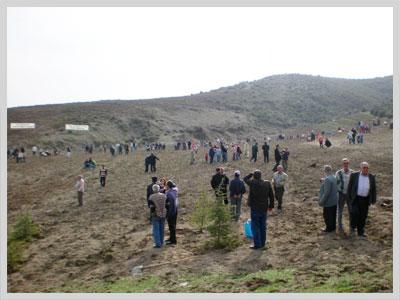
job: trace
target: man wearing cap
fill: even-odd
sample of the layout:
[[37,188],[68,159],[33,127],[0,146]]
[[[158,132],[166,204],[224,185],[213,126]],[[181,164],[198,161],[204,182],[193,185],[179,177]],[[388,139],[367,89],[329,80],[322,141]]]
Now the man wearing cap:
[[338,218],[338,224],[339,232],[342,233],[344,232],[343,219],[343,212],[345,204],[347,205],[349,220],[349,226],[351,230],[350,221],[350,215],[351,217],[350,208],[350,200],[347,193],[348,185],[351,173],[354,171],[349,168],[349,160],[346,158],[342,158],[343,168],[337,171],[335,175],[336,176],[338,192],[339,192],[338,211],[337,210]]
[[223,167],[220,167],[216,168],[216,174],[214,174],[211,180],[211,185],[214,190],[216,196],[216,200],[219,201],[223,201],[226,205],[228,204],[227,195],[227,187],[229,183],[229,178],[224,174],[224,170]]
[[352,173],[350,176],[347,192],[350,199],[351,207],[350,209],[351,213],[351,230],[350,234],[354,235],[356,227],[357,229],[358,236],[362,237],[366,237],[365,231],[365,227],[366,221],[368,214],[369,206],[376,203],[376,187],[375,176],[369,173],[369,164],[366,162],[362,162],[360,166],[361,170],[358,172]]
[[278,203],[278,213],[282,213],[282,203],[284,191],[284,187],[286,182],[288,178],[288,175],[284,172],[283,171],[283,167],[282,165],[278,165],[277,170],[278,171],[273,174],[272,183],[274,190],[275,197]]
[[246,190],[244,183],[240,178],[240,172],[241,171],[237,170],[234,173],[234,178],[230,183],[229,189],[230,193],[230,202],[232,209],[233,220],[238,221],[241,213],[241,207],[242,197]]
[[264,248],[266,243],[267,221],[267,210],[274,208],[274,196],[270,182],[266,180],[262,180],[260,170],[255,170],[254,173],[250,173],[243,179],[245,183],[249,186],[249,191],[248,204],[251,210],[251,228],[253,236],[254,245],[249,248],[253,249],[260,249]]

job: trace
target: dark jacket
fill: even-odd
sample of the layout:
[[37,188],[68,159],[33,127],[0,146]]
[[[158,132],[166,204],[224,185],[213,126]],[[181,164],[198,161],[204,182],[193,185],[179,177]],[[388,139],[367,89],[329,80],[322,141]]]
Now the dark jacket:
[[154,165],[156,164],[156,160],[159,160],[159,158],[153,154],[152,154],[146,158],[148,158],[148,160],[149,164]]
[[217,173],[218,174],[213,175],[212,179],[211,180],[211,185],[215,192],[216,196],[223,196],[225,199],[227,196],[227,186],[229,183],[229,179],[226,175]]
[[281,154],[278,148],[276,148],[275,151],[275,161],[279,162],[281,159]]
[[252,152],[253,154],[257,154],[258,152],[258,145],[256,144],[255,143],[252,147]]
[[212,146],[209,150],[209,156],[212,157],[214,156],[215,152],[213,147]]
[[150,207],[149,198],[151,194],[153,194],[152,186],[156,183],[151,183],[151,184],[147,186],[147,197],[146,197],[149,208]]
[[246,184],[249,185],[249,190],[248,205],[257,212],[266,213],[267,209],[274,207],[274,196],[271,184],[270,182],[265,180],[259,179],[250,179],[254,174],[249,174],[243,179]]
[[[360,174],[360,172],[355,172],[350,175],[350,176],[347,193],[347,195],[349,195],[350,200],[352,203],[356,200],[357,196],[358,183]],[[368,196],[369,202],[370,205],[376,203],[376,185],[375,176],[371,174],[367,175],[369,176],[370,187]]]
[[241,195],[247,192],[243,181],[239,178],[235,177],[230,183],[229,189],[231,198],[234,195]]
[[167,214],[167,218],[173,218],[177,213],[177,202],[176,204],[177,191],[173,189],[169,189],[166,194],[167,198],[166,200]]
[[266,154],[269,152],[269,145],[268,144],[264,144],[262,147],[263,153]]

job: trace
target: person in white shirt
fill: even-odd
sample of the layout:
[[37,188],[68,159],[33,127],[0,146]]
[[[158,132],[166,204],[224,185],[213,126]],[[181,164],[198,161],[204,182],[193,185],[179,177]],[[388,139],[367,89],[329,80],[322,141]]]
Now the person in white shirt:
[[288,175],[282,170],[284,169],[282,165],[278,165],[277,168],[277,172],[273,173],[272,183],[274,190],[275,199],[277,200],[278,204],[278,213],[282,213],[282,205],[283,195],[285,190],[284,187],[286,182],[288,178]]
[[343,168],[337,171],[335,175],[337,180],[337,186],[339,194],[338,210],[337,215],[338,213],[338,225],[340,233],[344,233],[343,218],[343,212],[345,204],[347,205],[349,218],[349,227],[350,225],[350,200],[348,196],[347,191],[350,176],[353,171],[349,167],[349,160],[346,158],[342,158]]
[[78,206],[82,206],[83,204],[83,194],[85,190],[85,182],[83,178],[83,175],[79,175],[76,182],[75,187],[77,191],[78,201]]

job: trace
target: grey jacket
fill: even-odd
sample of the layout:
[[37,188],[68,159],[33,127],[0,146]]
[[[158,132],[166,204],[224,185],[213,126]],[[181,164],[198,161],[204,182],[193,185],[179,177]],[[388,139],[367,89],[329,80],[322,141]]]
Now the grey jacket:
[[331,207],[337,205],[338,201],[338,197],[337,182],[336,178],[332,173],[331,175],[327,176],[324,181],[321,185],[319,197],[319,205],[323,207]]

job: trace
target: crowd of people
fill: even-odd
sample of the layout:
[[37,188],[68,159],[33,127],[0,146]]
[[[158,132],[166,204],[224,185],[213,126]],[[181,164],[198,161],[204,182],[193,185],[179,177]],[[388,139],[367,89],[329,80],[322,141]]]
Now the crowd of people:
[[[262,172],[258,169],[241,179],[241,171],[236,169],[231,180],[226,174],[222,166],[217,167],[210,183],[217,200],[231,207],[232,220],[239,222],[241,214],[243,195],[248,194],[247,204],[250,208],[251,226],[253,241],[252,249],[263,249],[266,243],[267,221],[268,212],[274,210],[276,201],[278,215],[283,213],[285,188],[288,181],[288,164],[290,153],[287,147],[282,148],[276,143],[274,153],[275,163],[271,180],[263,180]],[[369,173],[369,166],[367,162],[361,162],[360,171],[354,171],[349,168],[349,161],[346,157],[342,159],[343,167],[335,173],[330,165],[324,165],[325,177],[321,179],[319,198],[319,204],[323,209],[323,216],[325,227],[321,232],[325,233],[336,232],[337,227],[340,233],[345,234],[345,227],[343,223],[344,208],[346,204],[349,218],[349,233],[352,237],[356,233],[361,237],[365,237],[365,227],[369,206],[376,202],[376,189],[375,176]],[[178,189],[174,181],[163,178],[158,181],[156,177],[152,177],[152,182],[147,188],[147,199],[153,231],[153,235],[156,249],[162,247],[164,243],[164,224],[167,219],[170,235],[167,244],[176,244],[176,226],[178,211]],[[175,150],[192,150],[191,164],[195,162],[194,156],[202,143],[205,150],[205,163],[227,163],[229,148],[232,154],[232,160],[241,160],[243,156],[252,162],[256,162],[258,158],[259,146],[255,138],[250,145],[250,138],[240,143],[233,143],[229,144],[222,139],[217,139],[216,143],[208,142],[197,143],[193,140],[186,142],[178,142],[175,146]],[[363,135],[370,130],[367,124],[360,123],[348,132],[349,144],[363,143]],[[136,143],[131,142],[124,144],[120,143],[108,145],[112,155],[133,152],[139,147]],[[145,172],[157,173],[156,162],[160,160],[152,151],[145,159]],[[85,189],[85,182],[83,175],[79,175],[75,186],[77,193],[78,205],[83,206],[83,196]],[[25,161],[25,148],[7,149],[8,158],[14,157],[17,163]],[[270,163],[270,149],[271,139],[267,137],[261,147],[264,164]],[[322,131],[315,134],[312,130],[311,138],[319,142],[322,147],[330,143]],[[105,188],[108,171],[103,164],[99,172],[100,186]],[[32,155],[48,156],[52,153],[33,145]],[[148,151],[165,149],[165,144],[155,143],[144,146]],[[90,156],[84,163],[84,168],[93,169],[98,165]],[[85,153],[93,154],[93,145],[85,144],[84,149]],[[71,157],[72,150],[69,145],[66,149],[67,157]],[[105,153],[108,146],[103,143],[102,148]],[[52,155],[57,155],[58,151],[55,147]]]

